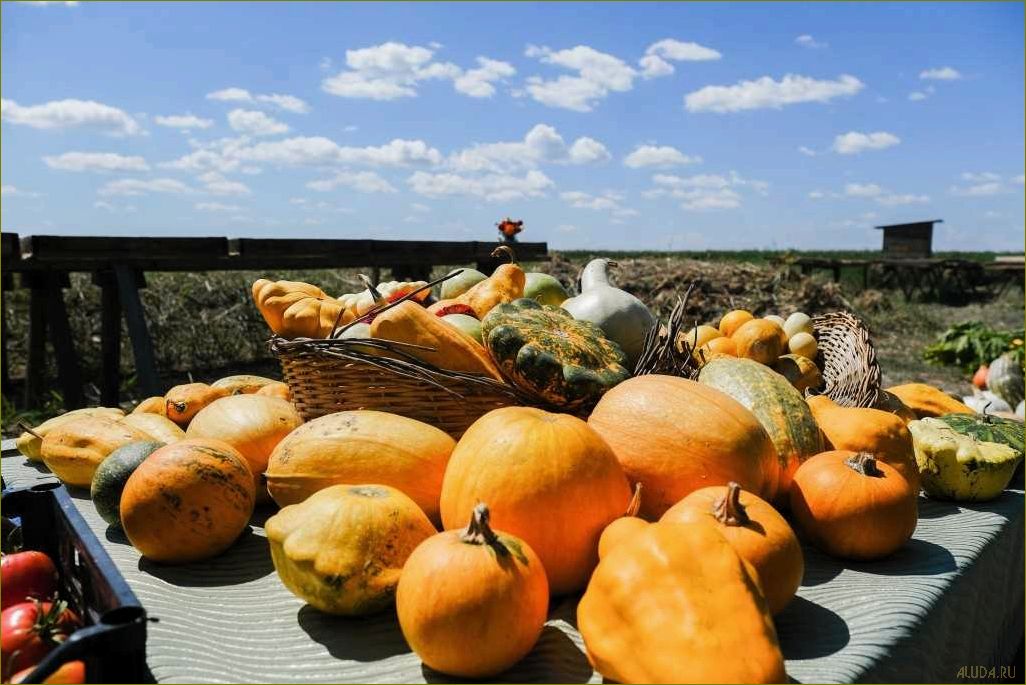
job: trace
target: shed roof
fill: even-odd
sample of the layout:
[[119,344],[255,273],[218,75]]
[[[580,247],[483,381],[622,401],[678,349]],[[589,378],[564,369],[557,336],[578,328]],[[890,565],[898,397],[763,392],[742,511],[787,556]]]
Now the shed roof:
[[876,226],[873,228],[880,229],[900,228],[907,227],[916,226],[924,224],[944,223],[942,219],[936,219],[934,220],[927,220],[897,224]]

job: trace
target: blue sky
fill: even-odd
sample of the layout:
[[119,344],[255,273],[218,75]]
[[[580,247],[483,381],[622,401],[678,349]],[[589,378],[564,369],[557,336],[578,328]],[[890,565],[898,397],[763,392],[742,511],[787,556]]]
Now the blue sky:
[[1024,27],[1022,3],[851,4],[787,3],[618,4],[44,3],[2,2],[2,230],[28,234],[203,235],[490,240],[494,222],[507,215],[525,220],[524,240],[547,240],[552,247],[593,249],[878,248],[881,239],[873,224],[942,217],[936,249],[1024,249]]

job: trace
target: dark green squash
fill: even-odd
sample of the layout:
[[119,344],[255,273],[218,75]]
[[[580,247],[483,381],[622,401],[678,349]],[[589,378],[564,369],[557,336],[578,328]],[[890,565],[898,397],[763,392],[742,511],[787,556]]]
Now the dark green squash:
[[120,528],[120,500],[126,482],[139,465],[153,452],[166,444],[153,441],[137,441],[125,445],[111,452],[100,464],[95,471],[90,490],[91,498],[101,518],[109,524]]
[[600,328],[591,322],[575,320],[565,309],[522,298],[494,307],[481,322],[483,339],[491,355],[506,378],[516,386],[556,406],[571,409],[591,406],[608,390],[629,377],[626,355],[616,343],[606,338]]
[[1024,437],[1024,424],[1018,421],[985,414],[979,415],[958,413],[943,415],[937,418],[946,424],[956,432],[976,439],[982,442],[990,442],[1004,444],[1016,450],[1021,459],[1026,449],[1026,437]]

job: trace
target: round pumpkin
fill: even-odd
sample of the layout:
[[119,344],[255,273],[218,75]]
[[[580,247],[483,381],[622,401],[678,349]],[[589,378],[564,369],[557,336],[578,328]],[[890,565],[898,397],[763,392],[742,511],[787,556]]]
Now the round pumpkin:
[[737,345],[733,339],[728,337],[719,337],[711,340],[697,350],[697,352],[693,357],[699,366],[703,366],[717,356],[724,355],[732,357],[738,357],[738,352]]
[[153,440],[150,435],[128,424],[122,422],[121,418],[110,418],[106,416],[84,416],[57,425],[44,436],[40,448],[42,458],[47,467],[66,485],[86,488],[90,487],[96,468],[114,450],[131,442]]
[[908,481],[892,467],[869,454],[842,450],[820,453],[803,464],[795,474],[790,497],[791,511],[798,527],[818,547],[829,554],[846,559],[867,560],[885,557],[897,550],[911,537],[917,525],[917,495]]
[[498,529],[523,540],[541,557],[553,594],[563,594],[582,588],[597,562],[597,545],[603,529],[626,510],[631,494],[625,475],[609,446],[587,423],[573,416],[524,407],[507,407],[493,410],[474,422],[459,441],[446,468],[441,497],[441,514],[445,529],[464,528],[476,503],[488,502],[492,523]]
[[753,319],[741,325],[731,337],[737,347],[737,356],[753,360],[765,365],[769,365],[776,361],[783,352],[782,345],[781,329],[776,323],[762,319]]
[[631,378],[605,394],[587,421],[611,447],[631,482],[641,482],[644,489],[640,511],[642,518],[655,521],[674,504],[694,490],[711,485],[725,485],[734,480],[748,491],[773,496],[764,489],[774,487],[779,469],[776,451],[770,437],[754,415],[738,402],[719,390],[683,378],[652,374]]
[[154,440],[167,444],[177,441],[185,437],[185,432],[178,425],[161,415],[154,413],[143,412],[130,414],[121,419],[121,422],[146,433]]
[[660,521],[690,524],[710,524],[715,526],[734,548],[736,552],[756,569],[771,613],[779,614],[793,598],[801,582],[804,571],[804,560],[799,541],[788,523],[769,503],[753,494],[742,490],[736,482],[725,486],[713,486],[695,491],[676,504],[664,514]]
[[254,485],[258,501],[265,501],[268,497],[264,476],[271,453],[281,440],[304,422],[291,403],[283,399],[253,394],[236,394],[215,401],[197,413],[188,426],[186,437],[220,440],[234,447],[246,460],[254,479]]
[[468,678],[486,678],[504,671],[525,656],[537,641],[546,620],[549,596],[546,574],[539,558],[526,542],[490,527],[488,506],[480,502],[474,509],[471,520],[466,529],[445,531],[428,539],[413,551],[402,570],[396,597],[399,624],[408,643],[427,666],[447,674]]
[[439,522],[439,498],[446,466],[456,443],[448,434],[423,422],[389,413],[365,410],[335,413],[314,419],[297,428],[278,444],[269,458],[266,471],[268,492],[279,506],[301,502],[316,491],[338,483],[377,483],[397,488],[415,501],[433,522]]
[[220,441],[188,438],[156,450],[137,467],[125,483],[120,504],[120,516],[123,528],[129,540],[142,555],[154,561],[171,564],[191,562],[216,556],[230,547],[247,526],[255,501],[253,478],[244,458],[234,448]]
[[298,504],[287,506],[267,520],[265,527],[274,565],[281,580],[288,589],[315,608],[328,613],[347,615],[363,615],[391,607],[404,563],[417,546],[437,531],[417,504],[397,489],[382,485],[343,485],[339,484],[320,490]]
[[110,453],[100,464],[94,474],[90,488],[90,497],[98,513],[104,521],[113,526],[120,527],[120,501],[124,487],[128,479],[138,466],[157,449],[163,447],[165,443],[152,441],[140,441],[126,444]]
[[225,389],[231,394],[246,394],[255,393],[263,387],[277,382],[272,379],[255,375],[232,375],[218,380],[211,384],[211,387]]
[[816,358],[818,351],[818,344],[815,338],[809,333],[802,331],[797,333],[788,340],[787,348],[790,353],[812,360]]
[[263,386],[257,390],[255,394],[262,396],[274,397],[286,400],[291,401],[291,391],[289,386],[285,383],[276,381]]
[[717,328],[707,325],[699,325],[678,336],[676,343],[678,351],[683,352],[686,350],[698,350],[711,340],[721,337],[722,335]]
[[752,320],[754,317],[752,313],[746,310],[733,310],[724,315],[720,320],[718,328],[720,332],[723,336],[730,337],[745,323]]

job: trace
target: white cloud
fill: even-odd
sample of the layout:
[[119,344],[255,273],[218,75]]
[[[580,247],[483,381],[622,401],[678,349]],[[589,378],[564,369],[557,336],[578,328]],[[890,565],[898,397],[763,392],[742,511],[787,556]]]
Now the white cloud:
[[844,194],[850,197],[876,197],[881,195],[884,191],[882,187],[874,183],[861,184],[863,183],[849,183],[845,185]]
[[420,140],[395,139],[382,146],[356,147],[343,147],[324,137],[296,137],[276,141],[259,143],[251,146],[243,146],[227,151],[229,157],[242,161],[288,165],[329,164],[359,164],[375,166],[408,166],[421,164],[439,165],[443,158],[439,151]]
[[416,86],[419,82],[434,79],[456,79],[462,75],[462,70],[454,64],[432,61],[434,50],[423,46],[411,46],[396,42],[388,42],[372,47],[346,51],[346,64],[348,68],[322,81],[322,90],[339,97],[379,100],[389,100],[417,96]]
[[889,132],[880,132],[864,133],[852,131],[835,137],[832,149],[839,154],[857,154],[869,150],[880,150],[895,146],[901,142],[899,137]]
[[638,61],[642,69],[641,75],[647,79],[655,78],[674,74],[675,68],[669,61],[700,61],[717,60],[722,57],[721,53],[713,49],[691,42],[684,42],[673,39],[663,39],[652,44],[647,48],[645,56]]
[[1020,174],[1012,178],[1012,183],[1018,185],[1023,186],[1026,181],[1026,175]]
[[253,102],[253,97],[248,90],[236,87],[231,87],[206,94],[206,99],[231,102]]
[[991,172],[981,172],[977,173],[971,172],[965,172],[961,174],[961,179],[974,183],[983,183],[997,181],[1001,181],[1002,177],[998,174]]
[[459,92],[474,98],[491,98],[495,92],[493,82],[514,76],[516,72],[515,68],[509,63],[478,56],[476,60],[480,67],[468,70],[454,80],[454,88]]
[[795,38],[795,43],[800,46],[811,49],[819,49],[829,47],[829,43],[817,41],[810,34],[804,34]]
[[288,126],[282,122],[278,121],[262,112],[254,110],[234,109],[228,113],[227,118],[232,129],[242,133],[260,136],[275,135],[285,133],[289,130]]
[[807,194],[808,198],[813,199],[822,199],[827,195],[822,191],[815,190],[817,191],[811,191]]
[[648,79],[656,78],[671,75],[675,72],[674,66],[657,55],[645,55],[637,61],[642,68],[641,74],[643,78]]
[[43,0],[17,0],[19,4],[23,4],[33,6],[38,6],[61,5],[71,7],[77,6],[80,3],[76,0],[66,0],[62,2]]
[[908,100],[913,101],[921,101],[927,99],[928,94],[921,91],[914,91],[909,93]]
[[239,212],[243,210],[239,205],[224,204],[216,202],[202,202],[194,205],[194,209],[207,212]]
[[589,137],[579,137],[569,147],[555,128],[544,124],[538,124],[529,130],[522,141],[477,144],[450,154],[447,165],[458,171],[489,171],[496,172],[534,168],[543,163],[560,164],[584,164],[604,161],[610,159],[610,154],[603,144]]
[[921,72],[918,78],[929,80],[960,80],[962,76],[960,72],[949,66],[944,67],[928,69]]
[[572,48],[556,51],[544,46],[540,47],[529,45],[524,53],[528,57],[537,58],[542,62],[577,72],[575,76],[562,75],[550,81],[538,76],[532,76],[527,79],[526,91],[535,100],[547,106],[568,109],[581,112],[591,111],[596,103],[606,97],[611,91],[624,92],[633,89],[633,79],[639,74],[619,58],[583,45]]
[[0,195],[7,196],[32,197],[36,197],[40,196],[40,193],[33,192],[20,189],[13,185],[5,184],[0,187]]
[[674,147],[670,146],[639,145],[629,154],[623,160],[624,165],[633,169],[648,167],[665,168],[702,162],[702,158],[698,156],[692,156],[686,155]]
[[219,101],[270,105],[278,109],[299,114],[304,114],[310,111],[309,106],[305,101],[295,96],[284,94],[254,94],[245,89],[237,87],[231,87],[206,94],[207,99]]
[[886,206],[892,206],[929,203],[930,199],[927,195],[893,193],[874,183],[847,183],[844,188],[844,196],[860,198],[872,199],[879,204]]
[[654,198],[668,195],[681,201],[680,208],[689,211],[697,211],[738,208],[742,202],[742,195],[738,192],[739,188],[749,187],[764,195],[768,185],[764,182],[745,179],[732,170],[727,176],[716,174],[700,174],[687,177],[665,174],[656,174],[651,178],[657,187],[642,194],[646,197]]
[[970,186],[952,186],[949,191],[955,195],[975,197],[999,195],[1011,192],[1010,186],[1022,186],[1024,182],[1024,175],[1020,174],[1014,177],[1010,177],[1006,180],[999,174],[992,172],[965,172],[960,175],[962,180],[969,182]]
[[137,207],[133,205],[117,205],[101,200],[93,202],[93,208],[103,210],[113,214],[122,214],[133,213],[137,211]]
[[413,203],[410,205],[410,209],[415,212],[422,213],[428,213],[432,210],[429,206],[421,203]]
[[83,127],[97,129],[114,136],[130,136],[144,134],[143,129],[133,118],[121,109],[97,102],[72,99],[57,100],[31,106],[21,106],[12,100],[0,99],[0,118],[9,123],[47,130]]
[[974,197],[999,195],[1008,191],[1000,182],[986,182],[975,184],[967,187],[951,186],[951,194]]
[[768,76],[752,81],[743,81],[731,86],[707,86],[686,95],[684,101],[686,109],[690,112],[700,112],[709,111],[721,113],[770,108],[778,109],[786,105],[809,102],[824,103],[838,97],[850,97],[862,90],[865,85],[852,75],[840,75],[837,80],[818,80],[801,75],[787,74],[778,82]]
[[812,157],[817,155],[818,153],[814,150],[806,146],[799,146],[798,151],[804,155]]
[[624,198],[623,194],[608,190],[599,195],[595,195],[580,191],[568,191],[560,193],[560,198],[574,208],[587,209],[597,211],[608,211],[615,218],[625,218],[638,215],[639,211],[626,207],[621,204]]
[[98,194],[105,196],[121,195],[130,196],[141,195],[149,193],[184,194],[195,192],[183,183],[175,179],[167,178],[145,179],[123,179],[109,182],[105,184],[98,190]]
[[523,177],[509,174],[489,174],[478,177],[469,177],[451,173],[440,173],[434,174],[421,171],[416,172],[406,180],[416,194],[431,197],[439,197],[455,195],[462,195],[480,197],[489,201],[504,201],[543,196],[555,183],[539,170],[530,170]]
[[396,193],[397,189],[377,173],[368,171],[355,172],[343,171],[328,179],[314,181],[307,183],[307,187],[320,192],[327,192],[339,187],[347,187],[363,193]]
[[211,194],[220,195],[248,195],[252,193],[249,187],[240,182],[231,180],[226,178],[221,174],[215,171],[210,171],[198,176],[198,180],[204,184],[204,189]]
[[924,204],[929,202],[930,198],[926,195],[904,194],[887,194],[875,198],[876,202],[882,205],[888,206],[892,206],[914,204]]
[[114,153],[80,152],[69,152],[56,156],[44,156],[43,159],[47,166],[54,169],[77,172],[92,171],[148,171],[149,167],[144,158],[137,156],[125,156]]
[[556,226],[556,230],[562,232],[567,233],[571,233],[576,232],[579,230],[577,226],[572,224],[568,224],[564,223]]
[[155,116],[154,120],[156,124],[163,126],[185,130],[194,128],[205,129],[209,128],[214,124],[213,120],[201,118],[191,114],[191,113],[181,115]]
[[574,141],[569,150],[569,161],[573,164],[584,164],[608,161],[611,157],[607,148],[601,143],[589,137],[580,137]]

